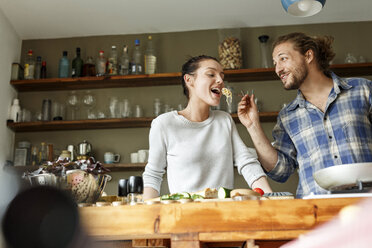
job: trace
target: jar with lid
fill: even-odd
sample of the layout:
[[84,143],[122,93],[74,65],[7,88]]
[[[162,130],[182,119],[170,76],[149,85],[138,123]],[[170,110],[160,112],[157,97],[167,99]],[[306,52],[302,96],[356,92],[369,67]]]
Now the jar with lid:
[[261,67],[264,68],[268,68],[272,67],[271,60],[271,58],[268,44],[269,36],[267,35],[262,35],[258,37],[260,43],[261,61]]
[[21,166],[30,165],[31,161],[31,143],[27,141],[20,141],[22,142],[18,142],[18,148],[15,149],[14,160],[14,165],[17,166]]
[[240,40],[240,29],[218,29],[219,42],[218,49],[220,62],[224,69],[238,69],[242,68],[242,52]]

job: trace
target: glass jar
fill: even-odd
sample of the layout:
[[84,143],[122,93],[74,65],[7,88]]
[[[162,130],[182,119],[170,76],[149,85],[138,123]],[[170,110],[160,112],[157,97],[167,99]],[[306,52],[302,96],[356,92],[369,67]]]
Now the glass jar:
[[162,106],[161,102],[159,98],[155,98],[154,101],[154,116],[156,117],[160,115],[162,113],[161,108]]
[[258,38],[260,42],[261,61],[261,67],[264,68],[268,68],[272,67],[270,53],[268,45],[269,36],[267,35],[262,35],[258,37]]
[[242,66],[242,52],[240,40],[240,29],[222,29],[218,30],[219,40],[219,44],[218,49],[220,62],[224,69],[240,69]]

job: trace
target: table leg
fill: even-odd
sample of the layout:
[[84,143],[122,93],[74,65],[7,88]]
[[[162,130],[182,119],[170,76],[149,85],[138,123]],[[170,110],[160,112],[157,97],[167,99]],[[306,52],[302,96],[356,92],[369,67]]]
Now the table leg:
[[184,234],[175,234],[171,235],[171,247],[174,248],[205,248],[206,246],[201,242],[200,242],[198,233],[188,233]]

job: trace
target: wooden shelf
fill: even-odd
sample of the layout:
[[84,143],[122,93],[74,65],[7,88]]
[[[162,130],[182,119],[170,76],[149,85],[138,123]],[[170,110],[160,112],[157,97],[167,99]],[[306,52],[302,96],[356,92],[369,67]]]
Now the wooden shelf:
[[[181,73],[158,73],[160,74],[144,75],[109,76],[95,77],[67,78],[53,78],[34,80],[16,80],[9,82],[18,92],[41,91],[75,90],[86,89],[117,88],[124,87],[140,87],[172,85],[180,85]],[[263,81],[268,80],[279,80],[273,68],[256,68],[254,69],[224,70],[225,80],[231,82]],[[331,68],[338,76],[361,76],[372,75],[372,63],[357,63],[355,64],[342,64],[332,65]]]
[[[19,123],[9,122],[7,124],[8,128],[9,128],[16,132],[28,132],[51,131],[80,130],[95,129],[102,129],[125,128],[137,128],[150,127],[153,117],[145,117],[143,118],[125,118],[107,119],[87,120],[65,121],[48,121],[26,122],[17,122]],[[278,112],[260,112],[260,118],[262,122],[276,122]],[[239,120],[237,114],[231,114],[235,122],[239,123]]]
[[128,163],[124,164],[122,163],[118,163],[116,164],[104,164],[104,167],[108,168],[111,172],[124,171],[131,171],[140,170],[144,170],[146,163]]
[[[110,170],[110,172],[126,171],[130,171],[143,170],[145,167],[146,163],[117,163],[113,164],[103,164],[104,166]],[[4,170],[8,172],[22,173],[28,171],[32,172],[36,170],[40,167],[38,166],[33,166],[29,165],[27,166],[4,166]]]

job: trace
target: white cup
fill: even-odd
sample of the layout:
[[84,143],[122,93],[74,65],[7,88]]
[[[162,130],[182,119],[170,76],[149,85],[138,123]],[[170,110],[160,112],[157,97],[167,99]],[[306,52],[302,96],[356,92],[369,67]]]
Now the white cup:
[[105,153],[104,154],[104,162],[107,164],[118,163],[120,160],[120,154],[115,154],[111,152],[107,152]]
[[138,153],[136,152],[137,153],[132,153],[130,154],[131,162],[132,163],[138,163]]
[[138,153],[138,161],[139,163],[143,163],[147,162],[148,158],[148,150],[139,150]]

